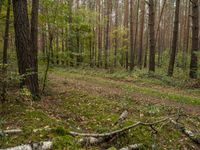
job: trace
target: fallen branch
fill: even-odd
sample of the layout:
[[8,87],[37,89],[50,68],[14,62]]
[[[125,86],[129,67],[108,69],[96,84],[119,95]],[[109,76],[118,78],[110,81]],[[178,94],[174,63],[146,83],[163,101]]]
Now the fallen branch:
[[143,144],[133,144],[135,145],[130,145],[126,147],[119,149],[122,150],[136,150],[142,148]]
[[200,145],[200,137],[196,137],[194,133],[191,131],[187,129],[182,125],[170,118],[170,122],[175,125],[177,129],[187,136],[189,138],[195,143],[199,145]]
[[150,126],[150,127],[154,125],[156,125],[160,123],[164,122],[170,119],[171,118],[164,118],[164,119],[151,123],[138,122],[134,124],[124,128],[114,131],[106,133],[98,134],[83,133],[73,132],[72,131],[68,133],[73,136],[93,137],[97,137],[95,138],[102,137],[107,137],[115,135],[121,133],[125,132],[131,129],[135,128],[139,126]]
[[123,122],[128,116],[128,111],[127,110],[123,111],[123,112],[120,116],[118,120],[113,124],[116,125],[118,124],[121,125]]
[[0,135],[10,134],[14,134],[21,133],[23,131],[20,129],[13,129],[9,130],[0,130]]
[[[6,150],[47,150],[52,149],[53,145],[53,142],[51,141],[47,141],[43,142],[35,143],[23,145],[11,148],[3,149]],[[2,148],[1,150],[3,150]]]

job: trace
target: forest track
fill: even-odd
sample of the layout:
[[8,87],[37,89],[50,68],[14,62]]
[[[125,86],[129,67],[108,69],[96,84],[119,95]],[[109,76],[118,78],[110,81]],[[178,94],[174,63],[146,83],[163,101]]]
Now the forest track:
[[[155,88],[151,85],[143,87],[141,86],[143,85],[134,84],[134,82],[129,82],[121,80],[117,80],[109,78],[93,76],[87,75],[89,76],[82,75],[80,74],[76,75],[72,73],[66,72],[68,73],[63,75],[59,75],[56,73],[51,73],[49,77],[49,79],[54,82],[51,83],[54,85],[52,89],[59,93],[63,93],[68,88],[78,89],[93,94],[97,94],[103,96],[110,97],[115,99],[115,97],[129,96],[130,97],[139,105],[150,104],[156,104],[162,106],[171,107],[179,109],[183,109],[187,114],[198,115],[200,115],[200,105],[190,104],[185,103],[183,102],[179,102],[173,99],[170,99],[162,98],[158,96],[152,96],[151,94],[145,93],[140,92],[140,89],[145,88],[145,89],[150,88],[162,93],[164,88],[165,87],[161,88],[157,86]],[[129,87],[132,91],[127,91],[127,89],[124,89],[120,86],[125,86],[123,85],[131,87]],[[176,91],[169,88],[165,90],[169,93],[171,92],[176,93]],[[187,97],[192,95],[184,95],[182,91],[179,91],[181,92],[177,94],[180,94]],[[133,85],[135,89],[131,89],[132,87]],[[195,98],[197,98],[198,100],[198,98],[195,94]],[[133,90],[138,89],[135,91]],[[160,91],[159,88],[161,89]]]

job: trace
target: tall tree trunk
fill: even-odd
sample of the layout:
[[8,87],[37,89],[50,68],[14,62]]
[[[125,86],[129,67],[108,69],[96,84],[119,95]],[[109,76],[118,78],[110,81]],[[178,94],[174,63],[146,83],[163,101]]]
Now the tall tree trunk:
[[34,63],[33,66],[34,64],[34,70],[33,77],[34,75],[33,79],[36,81],[34,81],[35,85],[34,84],[35,88],[35,93],[36,91],[37,95],[39,94],[39,90],[38,75],[38,57],[37,59],[38,55],[38,16],[39,4],[39,0],[32,0],[32,5],[31,22],[31,38],[32,48],[31,52],[32,50],[32,55]]
[[108,2],[107,0],[107,15],[106,20],[107,18],[106,25],[106,33],[104,34],[106,34],[105,49],[105,69],[108,69],[108,54],[110,42],[110,33],[109,35],[110,31],[110,12],[112,4],[113,3],[109,0]]
[[162,20],[162,18],[164,11],[166,3],[167,0],[164,0],[162,8],[159,19],[158,24],[158,26],[156,32],[156,44],[158,41],[158,36],[160,29],[160,24]]
[[133,23],[134,17],[134,4],[133,0],[131,0],[130,3],[130,70],[131,72],[134,68],[134,56],[135,58],[134,53],[134,21]]
[[19,74],[23,77],[20,82],[20,86],[21,88],[25,86],[25,84],[30,91],[33,97],[33,98],[37,98],[39,94],[38,91],[37,86],[37,82],[38,82],[33,74],[35,66],[35,62],[34,58],[32,54],[31,44],[30,37],[30,31],[28,15],[27,2],[26,0],[13,0],[14,23],[15,35],[15,40],[17,56],[19,70]]
[[199,31],[199,5],[198,0],[192,0],[192,22],[193,26],[192,31],[192,47],[191,54],[190,71],[190,78],[195,79],[197,78],[198,64],[197,54],[199,46],[198,45],[199,39],[198,35]]
[[168,72],[168,76],[172,76],[174,71],[174,66],[176,57],[177,45],[178,38],[179,24],[179,14],[180,0],[176,0],[175,16],[174,25],[173,35],[172,46],[172,50],[171,52],[169,65]]
[[7,66],[6,66],[8,62],[7,57],[8,44],[9,38],[9,30],[10,16],[10,12],[11,0],[8,0],[7,11],[6,17],[5,30],[4,39],[3,54],[3,68],[2,66],[3,79],[2,92],[1,96],[2,98],[2,102],[3,104],[6,100],[6,94],[7,80],[6,82],[7,74]]
[[147,64],[148,54],[149,49],[148,51],[149,45],[149,32],[148,34],[149,30],[147,29],[145,36],[146,34],[146,43],[145,50],[144,63],[144,68],[147,68]]
[[102,34],[101,19],[101,0],[97,0],[98,10],[98,66],[97,64],[98,67],[102,66]]
[[154,4],[154,0],[149,0],[149,31],[150,45],[150,49],[149,64],[149,72],[155,72],[155,15]]
[[124,37],[123,38],[123,46],[125,49],[125,53],[126,54],[122,53],[122,66],[124,63],[124,54],[125,56],[125,67],[127,71],[128,69],[129,64],[128,51],[128,41],[127,43],[129,35],[128,34],[128,25],[129,9],[129,0],[124,0],[124,29],[126,30],[125,33]]
[[141,0],[141,20],[140,23],[141,21],[140,29],[140,33],[139,46],[139,50],[138,65],[141,70],[142,69],[143,55],[143,42],[144,28],[145,14],[145,0]]
[[184,45],[182,57],[182,65],[184,70],[186,69],[187,61],[187,54],[189,47],[189,43],[190,27],[190,10],[191,6],[190,1],[187,1],[186,4],[186,16],[185,27],[184,31],[185,29],[184,40]]
[[118,19],[119,21],[118,17],[119,5],[119,0],[116,0],[115,5],[115,29],[116,27],[115,31],[116,29],[115,33],[116,31],[115,36],[115,44],[114,59],[114,67],[117,67],[117,58],[118,44],[119,40],[118,42],[119,38],[118,40],[118,33],[117,29],[118,29],[119,22]]
[[138,39],[137,41],[138,37],[138,28],[139,24],[138,26],[139,18],[138,14],[139,15],[140,0],[137,0],[137,6],[136,15],[135,30],[134,46],[133,63],[132,61],[133,65],[132,63],[134,69],[135,65],[136,62],[134,61],[137,60],[137,56],[138,58],[137,53],[137,43]]
[[73,45],[72,34],[72,18],[73,20],[72,16],[72,12],[73,0],[69,0],[68,2],[69,8],[69,16],[68,23],[69,21],[68,34],[69,34],[68,37],[68,43],[67,41],[68,45],[68,49],[70,54],[70,60],[71,58],[70,62],[70,66],[74,66],[74,56],[73,51],[74,53],[73,49]]

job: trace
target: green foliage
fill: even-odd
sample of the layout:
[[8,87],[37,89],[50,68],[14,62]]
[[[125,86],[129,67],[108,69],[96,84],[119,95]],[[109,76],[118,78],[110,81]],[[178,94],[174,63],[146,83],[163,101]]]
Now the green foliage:
[[54,137],[53,144],[53,149],[61,150],[65,149],[69,150],[73,149],[74,150],[78,150],[79,148],[79,147],[76,143],[73,137],[69,136],[60,136],[55,138]]
[[106,149],[109,150],[118,150],[114,147],[110,147],[112,148]]
[[58,135],[61,136],[63,136],[68,134],[68,132],[64,127],[60,126],[58,127],[53,131]]

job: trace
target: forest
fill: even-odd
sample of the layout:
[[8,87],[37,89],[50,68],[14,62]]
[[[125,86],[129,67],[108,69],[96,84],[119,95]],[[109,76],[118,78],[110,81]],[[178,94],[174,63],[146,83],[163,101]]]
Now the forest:
[[200,36],[200,0],[0,0],[0,150],[141,150],[151,149],[158,150],[175,149],[180,150],[200,150],[200,144]]

